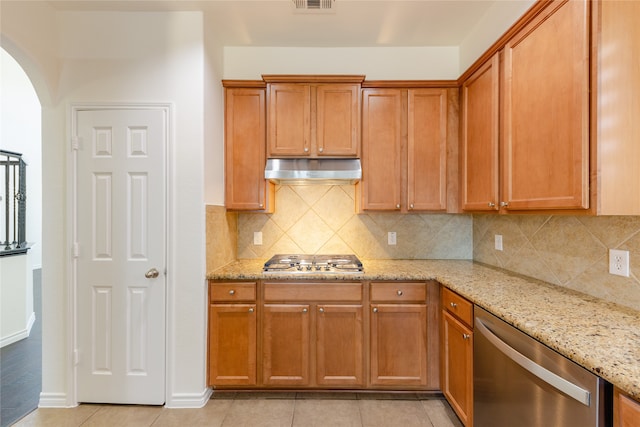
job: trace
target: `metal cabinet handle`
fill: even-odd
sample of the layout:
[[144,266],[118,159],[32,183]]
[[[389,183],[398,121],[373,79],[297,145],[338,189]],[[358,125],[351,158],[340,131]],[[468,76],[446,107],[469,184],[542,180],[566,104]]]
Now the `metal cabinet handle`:
[[497,205],[493,202],[488,202],[488,207],[493,208]]
[[373,310],[374,313],[377,313],[378,312],[378,308],[376,307],[374,307]]
[[235,291],[236,290],[233,289],[229,290],[229,294],[232,295],[236,294],[235,293]]
[[453,308],[456,308],[457,306],[457,304],[453,302],[450,302],[450,306]]
[[509,202],[500,202],[500,206],[503,207],[507,207],[509,206]]
[[464,340],[468,340],[470,337],[470,335],[465,333],[463,333],[462,336]]
[[401,290],[397,290],[397,294],[398,296],[402,296],[403,295],[403,291]]
[[248,309],[249,313],[253,313],[254,312],[254,308],[252,307]]
[[308,311],[308,309],[307,308],[303,308],[302,312],[305,313],[309,312]]
[[322,313],[324,313],[325,309],[324,311],[324,308],[320,307],[322,308],[319,308],[319,312]]
[[149,279],[156,278],[159,276],[159,272],[156,268],[152,268],[145,273],[145,278]]

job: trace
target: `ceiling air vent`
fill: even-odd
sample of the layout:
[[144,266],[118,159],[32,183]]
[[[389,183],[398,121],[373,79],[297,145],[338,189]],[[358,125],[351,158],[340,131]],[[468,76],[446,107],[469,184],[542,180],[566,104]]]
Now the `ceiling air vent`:
[[294,11],[296,13],[331,13],[335,12],[334,6],[335,0],[292,0]]

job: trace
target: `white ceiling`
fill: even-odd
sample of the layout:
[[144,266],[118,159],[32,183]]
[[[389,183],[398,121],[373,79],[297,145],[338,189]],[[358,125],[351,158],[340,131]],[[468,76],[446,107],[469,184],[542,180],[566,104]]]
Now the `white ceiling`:
[[333,13],[295,14],[291,0],[66,0],[49,0],[50,5],[59,10],[92,11],[158,11],[203,10],[208,24],[223,46],[318,47],[372,47],[459,46],[475,25],[493,4],[502,0],[335,0]]

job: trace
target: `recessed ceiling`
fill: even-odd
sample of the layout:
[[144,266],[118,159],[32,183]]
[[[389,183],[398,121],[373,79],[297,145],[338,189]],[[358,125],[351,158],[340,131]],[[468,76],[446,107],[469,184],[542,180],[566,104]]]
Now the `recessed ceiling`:
[[225,46],[317,47],[373,47],[458,46],[492,5],[501,0],[390,0],[386,1],[356,0],[336,0],[331,13],[296,13],[290,0],[134,0],[127,1],[77,0],[50,0],[49,4],[58,10],[75,11],[187,11],[200,10],[204,12],[208,30]]

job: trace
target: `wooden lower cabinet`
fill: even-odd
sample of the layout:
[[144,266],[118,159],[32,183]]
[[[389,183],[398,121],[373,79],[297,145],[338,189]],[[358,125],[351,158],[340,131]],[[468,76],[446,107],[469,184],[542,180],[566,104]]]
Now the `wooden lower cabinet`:
[[473,335],[471,329],[450,314],[445,310],[443,314],[443,323],[442,338],[443,342],[442,355],[443,372],[442,389],[444,395],[465,426],[470,427],[472,423],[473,395]]
[[440,387],[439,336],[440,309],[439,304],[439,285],[435,282],[355,282],[307,281],[210,282],[208,384],[218,388],[268,389],[425,390],[438,391]]
[[373,386],[425,386],[427,382],[427,304],[371,304],[371,376],[370,381]]
[[640,426],[640,402],[634,400],[618,389],[614,387],[614,420],[613,427],[635,427]]
[[441,293],[442,297],[442,329],[441,333],[442,339],[441,351],[442,373],[442,392],[462,422],[465,427],[472,427],[473,421],[473,304],[469,301],[447,288],[443,288]]
[[257,321],[255,304],[210,304],[209,309],[209,385],[233,385],[256,386],[256,343]]
[[265,304],[263,312],[263,350],[262,355],[263,379],[264,385],[293,386],[305,386],[310,385],[309,357],[310,337],[310,320],[309,305],[301,304]]
[[360,387],[364,386],[363,342],[363,305],[319,305],[316,313],[316,380],[318,385],[327,386],[345,386]]
[[[270,386],[307,386],[360,387],[364,385],[363,376],[363,336],[362,305],[353,305],[264,304],[262,358],[264,384]],[[315,381],[312,381],[312,372],[316,372]]]

